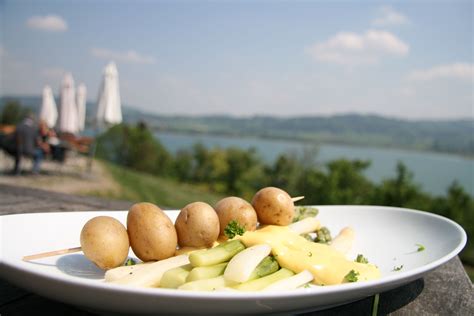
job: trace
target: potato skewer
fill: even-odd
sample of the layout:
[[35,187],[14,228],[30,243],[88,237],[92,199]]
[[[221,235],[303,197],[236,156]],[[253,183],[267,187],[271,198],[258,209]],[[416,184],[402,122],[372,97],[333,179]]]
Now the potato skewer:
[[[78,252],[83,251],[83,249],[80,245],[79,247],[75,247],[62,249],[51,251],[36,254],[24,256],[22,259],[24,261],[29,261],[55,256]],[[151,207],[151,205],[146,205],[149,203],[139,203],[135,205],[134,204],[135,208],[143,208],[147,206]],[[304,198],[304,196],[298,196],[296,197],[290,198],[291,202],[295,202],[300,200]],[[270,190],[277,189],[275,188],[271,188]]]
[[[82,247],[78,246],[80,247],[75,247],[46,252],[30,255],[25,256],[21,259],[24,261],[29,261],[55,256],[78,252],[82,251]],[[290,199],[294,202],[304,199],[304,196],[300,196],[296,197]],[[305,233],[303,230],[303,232],[298,228],[298,229],[291,227],[292,229],[301,234]],[[315,229],[311,230],[314,231]],[[290,225],[291,226],[294,224]],[[310,229],[312,228],[307,228]]]
[[66,254],[78,252],[82,251],[82,247],[76,247],[72,248],[69,248],[41,253],[25,256],[21,259],[24,261],[30,261],[48,257]]

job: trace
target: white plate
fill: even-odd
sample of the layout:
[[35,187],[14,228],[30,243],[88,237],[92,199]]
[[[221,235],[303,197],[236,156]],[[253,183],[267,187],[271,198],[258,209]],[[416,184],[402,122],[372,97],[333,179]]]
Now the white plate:
[[[459,253],[466,243],[466,234],[460,226],[451,220],[429,213],[398,208],[365,206],[320,206],[318,219],[335,234],[344,226],[352,226],[356,232],[356,240],[351,258],[361,253],[380,268],[383,277],[379,280],[296,290],[276,293],[194,292],[160,289],[134,288],[103,283],[103,274],[80,253],[42,259],[34,262],[22,262],[22,256],[47,251],[78,246],[80,230],[86,221],[95,216],[107,214],[125,223],[126,211],[59,213],[43,213],[0,216],[0,275],[12,283],[47,297],[94,310],[149,314],[192,313],[220,314],[237,313],[244,314],[290,312],[321,309],[359,299],[397,287],[420,277],[425,273],[441,265]],[[168,214],[173,221],[177,215],[177,211],[169,211]],[[425,251],[417,252],[417,244],[425,245]],[[394,267],[404,266],[400,271],[393,271]]]

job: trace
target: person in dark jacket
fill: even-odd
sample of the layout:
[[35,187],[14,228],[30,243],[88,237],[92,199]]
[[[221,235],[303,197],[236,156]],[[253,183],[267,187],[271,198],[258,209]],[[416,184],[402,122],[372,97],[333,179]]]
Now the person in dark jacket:
[[15,142],[15,164],[13,172],[18,175],[21,171],[20,167],[22,156],[31,157],[33,160],[33,168],[32,170],[33,174],[38,174],[40,170],[40,165],[46,153],[49,153],[49,147],[42,137],[40,131],[40,127],[36,123],[33,115],[28,115],[23,121],[16,126],[14,138]]

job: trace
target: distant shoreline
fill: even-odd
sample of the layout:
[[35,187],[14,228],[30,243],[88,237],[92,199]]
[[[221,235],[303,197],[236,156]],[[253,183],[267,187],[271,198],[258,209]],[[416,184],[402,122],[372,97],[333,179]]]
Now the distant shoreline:
[[[434,121],[429,119],[416,121],[392,117],[388,117],[372,114],[359,114],[351,113],[328,116],[298,116],[290,117],[262,116],[238,117],[230,115],[203,115],[199,116],[183,115],[170,115],[146,113],[133,107],[122,106],[124,122],[131,124],[135,124],[140,121],[145,122],[154,131],[165,131],[177,133],[212,135],[232,137],[250,137],[262,139],[289,141],[319,145],[337,145],[407,150],[407,151],[433,153],[450,155],[471,160],[474,159],[474,119],[470,118],[456,120],[452,119]],[[41,103],[41,96],[1,96],[0,101],[0,111],[7,100],[15,100],[21,105],[35,111]],[[88,102],[87,106],[88,121],[92,123],[95,104]]]
[[187,135],[189,135],[223,136],[233,138],[252,138],[265,140],[286,141],[292,141],[316,146],[325,145],[338,145],[361,148],[391,149],[402,150],[409,152],[422,153],[430,153],[439,154],[472,160],[474,160],[474,154],[464,154],[455,152],[436,150],[425,148],[417,148],[391,145],[362,143],[358,143],[339,141],[319,141],[307,139],[299,137],[290,137],[252,134],[247,134],[228,132],[219,132],[195,130],[166,128],[156,127],[151,127],[154,133],[164,132]]

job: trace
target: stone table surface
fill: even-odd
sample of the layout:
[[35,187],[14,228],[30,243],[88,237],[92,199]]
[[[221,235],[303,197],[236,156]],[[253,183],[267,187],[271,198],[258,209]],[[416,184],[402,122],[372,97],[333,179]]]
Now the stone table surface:
[[[380,294],[378,309],[378,315],[474,315],[474,293],[473,286],[457,256],[445,264],[421,278],[399,288]],[[125,201],[112,201],[98,198],[78,196],[52,192],[48,191],[0,184],[0,215],[40,212],[62,211],[66,212],[104,210],[119,210],[128,209],[132,203]],[[57,315],[95,315],[71,305],[65,304],[22,289],[0,278],[0,316],[8,316],[40,314]],[[305,313],[305,315],[371,315],[374,297],[369,297],[359,301],[322,311]],[[6,238],[2,242],[9,242]]]

